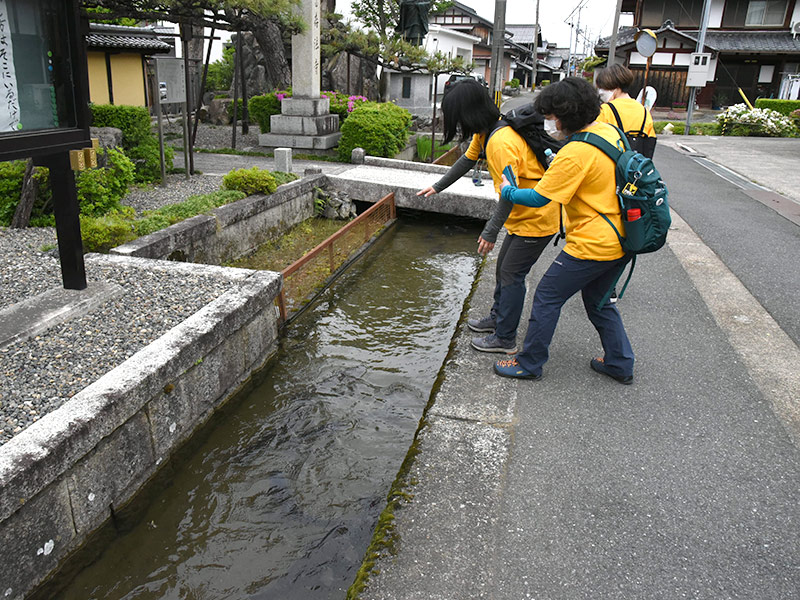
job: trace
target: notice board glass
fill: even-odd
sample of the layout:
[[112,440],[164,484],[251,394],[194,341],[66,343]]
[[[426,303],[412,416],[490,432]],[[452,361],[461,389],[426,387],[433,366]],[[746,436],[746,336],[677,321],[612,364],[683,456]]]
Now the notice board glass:
[[17,133],[75,128],[77,124],[71,50],[73,46],[69,38],[70,28],[66,26],[72,17],[72,3],[61,0],[0,0],[0,136]]

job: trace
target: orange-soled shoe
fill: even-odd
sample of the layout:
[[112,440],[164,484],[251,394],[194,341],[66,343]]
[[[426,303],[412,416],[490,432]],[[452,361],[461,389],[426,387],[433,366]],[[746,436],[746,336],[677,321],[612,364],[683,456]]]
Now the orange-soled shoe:
[[537,375],[530,372],[523,368],[518,362],[515,356],[509,359],[497,361],[494,366],[495,373],[501,376],[506,377],[520,379],[538,380],[542,378],[542,374]]

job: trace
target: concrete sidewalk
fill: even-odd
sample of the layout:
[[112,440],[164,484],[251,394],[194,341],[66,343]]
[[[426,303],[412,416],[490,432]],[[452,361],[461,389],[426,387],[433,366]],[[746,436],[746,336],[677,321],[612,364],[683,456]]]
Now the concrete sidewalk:
[[[494,282],[494,252],[485,265],[411,453],[390,497],[385,517],[367,557],[374,565],[360,599],[677,598],[793,599],[800,588],[800,493],[800,349],[738,278],[748,270],[733,259],[736,275],[722,261],[744,236],[758,239],[781,218],[712,174],[667,149],[663,165],[682,184],[673,186],[684,197],[694,189],[715,188],[720,202],[753,203],[751,228],[716,241],[713,252],[677,214],[667,249],[640,258],[632,283],[619,305],[637,357],[636,381],[625,387],[590,370],[589,360],[603,351],[578,297],[566,303],[541,382],[505,380],[492,374],[493,356],[472,351],[465,317],[481,315],[489,308]],[[791,244],[783,247],[785,265],[797,265],[800,236],[795,228]],[[531,290],[558,251],[550,247],[528,281]],[[779,266],[766,265],[772,279],[781,280]],[[687,210],[710,206],[685,198]],[[727,217],[717,211],[717,229]]]

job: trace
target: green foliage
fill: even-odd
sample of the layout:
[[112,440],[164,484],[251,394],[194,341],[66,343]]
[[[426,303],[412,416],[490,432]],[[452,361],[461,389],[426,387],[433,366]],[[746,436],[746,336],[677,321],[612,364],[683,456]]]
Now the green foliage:
[[120,200],[127,194],[129,186],[134,182],[134,164],[121,152],[110,148],[107,153],[108,163],[107,167],[101,167],[78,172],[75,179],[81,214],[88,216],[99,216],[119,210],[121,206]]
[[[720,127],[718,123],[712,122],[708,123],[693,123],[691,127],[691,134],[696,135],[720,135]],[[672,133],[676,135],[683,135],[685,131],[685,122],[679,121],[655,121],[653,123],[656,134],[661,134],[668,123],[672,123]]]
[[756,108],[769,109],[789,117],[793,111],[800,109],[800,100],[791,100],[769,99],[761,98],[756,100],[755,105]]
[[131,219],[121,212],[116,212],[94,217],[81,215],[80,222],[84,252],[106,252],[112,248],[132,240],[137,237],[133,230]]
[[720,126],[722,135],[772,137],[798,137],[798,130],[791,118],[776,111],[765,108],[757,108],[751,109],[743,103],[730,106],[723,112],[717,115],[716,119]]
[[[431,156],[432,146],[432,142],[430,136],[426,135],[418,135],[416,139],[416,152],[418,160],[424,162],[428,162]],[[445,145],[437,145],[436,150],[436,158],[438,158],[452,148],[452,144],[447,144]]]
[[224,47],[221,59],[209,64],[205,90],[206,92],[211,91],[229,90],[231,88],[233,77],[235,50],[234,46],[231,44]]
[[[160,181],[160,159],[158,141],[151,129],[151,120],[148,110],[144,107],[120,105],[91,105],[92,119],[93,125],[97,127],[113,127],[121,129],[123,134],[122,145],[126,154],[134,163],[136,167],[135,182],[140,183]],[[165,160],[167,169],[172,169],[174,154],[171,148],[165,146]]]
[[263,95],[251,97],[248,103],[248,109],[251,121],[258,123],[261,133],[270,133],[270,116],[280,114],[281,110],[280,101],[285,97],[291,96],[291,90],[278,90]]
[[[23,159],[18,161],[0,162],[0,226],[8,226],[12,220],[20,200],[26,163]],[[37,185],[37,194],[31,211],[30,226],[48,226],[54,224],[52,213],[52,197],[49,179],[49,169],[42,167],[34,167],[33,177]]]
[[330,106],[330,112],[339,116],[339,120],[340,126],[353,110],[369,100],[365,97],[360,95],[349,95],[334,91],[323,91],[320,96],[329,98]]
[[503,85],[513,88],[519,88],[520,86],[520,82],[518,78],[514,78],[504,83],[506,84]]
[[299,179],[299,177],[293,173],[290,173],[278,171],[272,171],[272,174],[276,182],[276,186],[280,186],[295,180]]
[[[237,108],[237,121],[241,121],[243,116],[243,99],[238,97],[236,102]],[[233,114],[234,102],[232,101],[227,104],[226,111],[229,118],[233,119]],[[249,101],[248,103],[248,109],[249,107]]]
[[548,79],[544,79],[546,80],[542,80],[540,84],[543,87],[548,85],[552,82]]
[[277,187],[277,183],[275,178],[268,170],[264,170],[257,167],[253,167],[249,169],[236,169],[228,173],[223,179],[223,188],[230,190],[238,190],[248,195],[259,193],[270,194],[274,192]]
[[119,210],[97,217],[81,215],[81,230],[85,252],[106,252],[112,248],[161,229],[183,220],[209,211],[214,208],[242,199],[246,195],[237,191],[220,190],[209,194],[191,196],[181,203],[165,206],[153,211],[149,211],[136,220],[132,207],[123,207]]
[[582,72],[589,73],[593,72],[597,67],[603,65],[608,60],[604,57],[594,56],[588,56],[581,64],[580,69]]
[[102,17],[112,12],[111,9],[99,7],[87,7],[85,9],[91,21],[97,23],[105,23],[126,26],[137,26],[138,22],[136,19],[128,17],[113,18],[107,19]]
[[150,115],[148,109],[144,107],[121,105],[101,105],[91,104],[92,125],[96,127],[112,127],[120,129],[123,135],[122,142],[123,148],[128,149],[140,143],[144,140],[152,136]]
[[7,226],[10,224],[19,203],[26,163],[25,161],[18,160],[0,163],[0,225]]
[[407,140],[411,117],[408,111],[391,103],[377,103],[367,102],[356,108],[341,127],[342,135],[338,148],[338,154],[341,161],[349,161],[353,148],[362,147],[370,156],[391,157],[403,149]]

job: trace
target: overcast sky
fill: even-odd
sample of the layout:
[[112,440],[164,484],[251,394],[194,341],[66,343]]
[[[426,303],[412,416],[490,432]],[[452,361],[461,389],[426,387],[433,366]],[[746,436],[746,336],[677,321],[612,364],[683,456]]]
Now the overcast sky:
[[[570,42],[570,26],[564,23],[577,6],[584,6],[580,13],[580,29],[585,31],[585,35],[593,42],[600,36],[608,36],[612,32],[614,12],[616,8],[616,0],[565,0],[561,2],[550,0],[539,0],[539,19],[544,39],[557,43],[559,47],[567,47]],[[506,0],[506,24],[535,24],[536,0]],[[482,17],[494,21],[495,0],[459,0],[461,4],[471,7]],[[350,0],[336,0],[336,11],[349,16]],[[630,25],[633,21],[631,15],[622,15],[619,25]],[[572,22],[578,28],[578,11],[574,11]],[[582,51],[582,45],[577,49]]]

